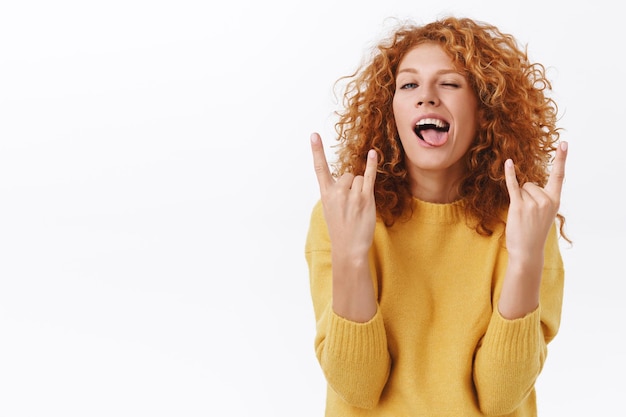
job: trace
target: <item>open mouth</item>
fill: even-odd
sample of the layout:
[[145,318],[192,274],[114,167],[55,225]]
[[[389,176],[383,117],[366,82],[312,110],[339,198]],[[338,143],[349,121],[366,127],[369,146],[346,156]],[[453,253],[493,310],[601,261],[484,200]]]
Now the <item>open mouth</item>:
[[431,145],[435,146],[439,146],[443,144],[447,141],[447,133],[451,126],[446,122],[442,120],[433,118],[426,118],[418,121],[415,126],[414,131],[419,138]]

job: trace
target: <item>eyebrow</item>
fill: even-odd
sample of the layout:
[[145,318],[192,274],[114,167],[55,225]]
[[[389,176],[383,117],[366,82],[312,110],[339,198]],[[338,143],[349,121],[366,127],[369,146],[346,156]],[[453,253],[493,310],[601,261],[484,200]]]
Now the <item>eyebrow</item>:
[[[453,69],[441,69],[443,70],[439,70],[434,74],[438,75],[447,74],[453,73],[452,74],[464,75],[462,73],[457,70]],[[398,75],[405,72],[409,73],[418,74],[420,72],[413,68],[405,68],[398,70],[397,76]]]

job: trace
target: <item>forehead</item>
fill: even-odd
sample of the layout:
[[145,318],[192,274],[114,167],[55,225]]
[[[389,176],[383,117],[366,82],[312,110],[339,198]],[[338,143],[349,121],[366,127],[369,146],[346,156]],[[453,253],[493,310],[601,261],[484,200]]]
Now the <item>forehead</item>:
[[433,67],[444,68],[459,70],[448,53],[438,43],[429,42],[427,43],[422,43],[408,50],[401,59],[398,66],[398,71],[405,69],[411,68],[415,69],[424,68],[424,69]]

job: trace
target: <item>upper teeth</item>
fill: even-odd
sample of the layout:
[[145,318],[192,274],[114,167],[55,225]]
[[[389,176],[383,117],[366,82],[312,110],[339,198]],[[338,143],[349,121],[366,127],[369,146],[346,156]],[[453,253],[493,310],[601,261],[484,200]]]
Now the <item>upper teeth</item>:
[[429,125],[434,125],[435,127],[442,128],[448,125],[447,124],[447,123],[439,119],[431,118],[424,118],[426,119],[422,119],[417,122],[416,126]]

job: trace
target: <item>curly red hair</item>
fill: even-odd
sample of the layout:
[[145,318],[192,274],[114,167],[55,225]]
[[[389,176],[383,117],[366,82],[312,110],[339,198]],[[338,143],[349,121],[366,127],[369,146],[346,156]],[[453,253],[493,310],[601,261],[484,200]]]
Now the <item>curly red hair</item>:
[[[449,54],[455,64],[464,71],[479,101],[477,136],[467,152],[465,159],[467,170],[460,187],[460,193],[468,218],[473,219],[477,233],[491,235],[496,224],[504,221],[502,214],[509,204],[503,166],[506,159],[511,158],[518,168],[517,176],[519,183],[532,182],[542,186],[546,184],[560,129],[556,127],[558,109],[556,103],[547,94],[552,88],[542,64],[529,62],[527,51],[520,49],[515,39],[494,26],[466,18],[448,17],[422,26],[406,23],[399,26],[390,37],[377,45],[369,62],[360,66],[352,75],[341,77],[338,81],[346,81],[343,97],[344,110],[337,112],[339,119],[335,126],[339,143],[335,174],[364,172],[368,150],[374,148],[380,157],[375,187],[375,198],[379,216],[389,226],[404,215],[411,213],[412,201],[403,147],[398,139],[392,106],[397,68],[404,55],[418,45],[426,42],[437,43]],[[566,239],[563,229],[565,218],[559,213],[561,235]]]

